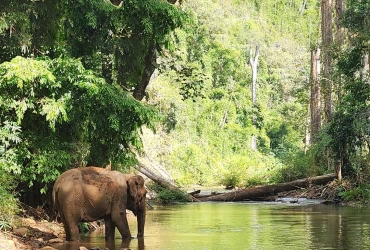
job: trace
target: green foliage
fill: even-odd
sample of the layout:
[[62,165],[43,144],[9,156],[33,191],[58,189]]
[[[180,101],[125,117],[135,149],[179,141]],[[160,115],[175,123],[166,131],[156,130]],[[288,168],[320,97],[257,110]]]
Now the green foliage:
[[[109,3],[109,1],[94,1],[90,0],[71,4],[64,1],[58,1],[58,8],[63,13],[61,17],[60,22],[64,27],[61,38],[62,42],[67,44],[68,53],[75,57],[81,57],[85,65],[89,68],[96,70],[96,73],[103,75],[108,82],[116,81],[128,89],[134,88],[140,80],[144,67],[145,56],[148,54],[149,47],[153,44],[159,51],[164,47],[172,45],[171,34],[174,29],[181,26],[186,19],[186,13],[182,11],[177,7],[166,2],[157,0],[131,1],[123,1],[122,6],[118,8]],[[82,11],[85,15],[80,15]]]
[[0,64],[0,86],[1,114],[0,119],[5,125],[0,131],[4,134],[0,159],[1,166],[5,171],[14,173],[23,182],[33,185],[34,180],[45,185],[41,192],[46,192],[46,185],[56,180],[60,173],[72,166],[79,166],[91,161],[102,166],[111,160],[119,165],[133,164],[133,156],[130,146],[140,150],[141,146],[139,131],[143,125],[153,128],[152,120],[155,116],[154,110],[144,106],[116,85],[107,85],[103,79],[98,77],[91,71],[85,69],[80,61],[72,58],[59,58],[52,60],[45,58],[38,60],[17,57],[11,61]]
[[241,181],[241,176],[236,173],[229,173],[222,176],[221,180],[220,184],[225,186],[227,190],[228,189],[233,189],[239,185]]
[[15,197],[14,190],[15,186],[14,177],[10,175],[4,170],[2,165],[0,168],[0,184],[1,182],[0,189],[0,231],[6,231],[11,229],[12,220],[19,210],[18,207],[18,201]]
[[286,163],[284,168],[282,168],[277,177],[278,181],[276,182],[286,182],[304,178],[311,176],[324,175],[322,174],[332,173],[332,171],[327,168],[325,160],[326,160],[326,155],[324,155],[325,151],[319,147],[322,145],[315,145],[310,148],[307,152],[293,152],[289,154],[285,157],[284,162]]
[[180,191],[176,190],[171,190],[164,187],[158,184],[154,183],[152,183],[148,188],[156,193],[155,201],[162,204],[170,204],[180,202],[187,202],[188,198],[186,194]]
[[[365,1],[348,1],[342,20],[343,26],[348,29],[349,34],[356,34],[351,37],[351,43],[340,53],[338,53],[338,74],[343,74],[342,88],[343,92],[342,101],[332,118],[325,131],[322,141],[326,142],[330,153],[335,160],[335,164],[341,166],[343,176],[353,178],[361,185],[367,177],[370,167],[368,163],[369,155],[369,109],[369,76],[364,63],[364,59],[368,52],[368,45],[370,41],[370,33],[367,27],[367,23],[369,19],[368,14],[370,10],[369,4]],[[360,188],[357,190],[353,190],[354,194],[364,191]]]
[[5,232],[11,229],[12,228],[10,222],[8,221],[10,220],[5,217],[3,218],[4,217],[0,217],[0,231],[5,231]]
[[366,183],[354,188],[353,188],[349,190],[343,190],[339,192],[338,196],[342,198],[343,198],[344,201],[360,201],[367,205],[369,204],[370,198],[370,184],[368,183]]
[[[0,69],[0,123],[14,128],[3,128],[15,137],[3,137],[11,146],[5,146],[0,158],[4,171],[14,173],[16,177],[30,185],[34,182],[51,183],[63,170],[88,163],[104,165],[110,160],[123,168],[134,163],[132,148],[142,149],[139,133],[144,125],[157,130],[160,136],[153,136],[150,147],[145,150],[167,168],[181,185],[195,184],[210,185],[220,183],[244,186],[270,183],[307,173],[306,169],[290,165],[294,155],[302,151],[308,102],[302,98],[307,92],[309,49],[312,42],[317,40],[318,20],[318,1],[233,1],[184,1],[182,7],[160,0],[124,0],[119,8],[108,1],[89,0],[72,3],[60,0],[52,2],[15,0],[0,2],[0,46],[3,50],[0,56]],[[134,100],[129,94],[142,79],[150,47],[155,46],[159,56],[154,64],[162,74],[150,83],[146,102],[159,110],[159,118],[153,109]],[[257,94],[259,103],[252,107],[251,94],[251,71],[248,64],[250,48],[260,44]],[[258,137],[258,152],[250,149],[252,134]],[[38,59],[23,59],[19,55]]]
[[182,68],[182,69],[178,71],[178,77],[173,80],[180,82],[181,83],[180,88],[180,93],[182,96],[184,100],[191,99],[195,102],[198,96],[199,97],[204,98],[205,96],[204,86],[206,81],[208,80],[207,75],[203,73],[201,69],[187,65]]
[[[6,174],[3,170],[0,177],[3,184],[1,188],[0,189],[0,203],[1,207],[0,212],[0,220],[4,222],[10,222],[17,212],[19,212],[18,207],[18,202],[15,198],[13,193],[11,193],[11,189],[15,187],[14,186],[12,182],[14,180],[10,178],[5,176]],[[4,185],[8,185],[7,189],[6,187],[5,189]]]
[[0,136],[1,140],[0,149],[0,170],[4,171],[5,169],[9,169],[16,173],[20,173],[20,167],[17,160],[17,151],[15,146],[21,142],[20,134],[21,128],[14,122],[5,121],[3,126],[0,129]]
[[89,0],[85,1],[77,1],[72,4],[68,1],[60,0],[52,2],[15,0],[0,3],[0,46],[2,50],[0,57],[0,63],[8,61],[17,56],[49,56],[54,59],[62,55],[66,55],[76,58],[80,58],[86,68],[94,70],[96,75],[103,76],[108,83],[116,82],[130,90],[136,87],[144,71],[145,59],[148,54],[148,50],[153,44],[158,52],[171,47],[173,43],[172,31],[187,22],[188,16],[180,7],[161,0],[123,1],[120,7],[115,6],[108,1]]
[[[176,31],[178,49],[159,59],[162,75],[153,82],[149,93],[150,103],[156,105],[164,118],[162,126],[169,129],[164,129],[163,141],[154,136],[149,150],[153,157],[165,165],[180,185],[187,185],[195,183],[202,185],[227,184],[244,186],[252,184],[263,184],[275,182],[307,174],[311,165],[293,166],[294,156],[303,151],[308,106],[307,95],[308,77],[309,45],[317,37],[318,17],[318,6],[316,1],[306,1],[307,5],[303,6],[301,1],[292,1],[288,3],[264,0],[259,9],[249,2],[237,1],[228,2],[214,1],[188,1],[183,4],[193,21],[181,31]],[[258,104],[252,107],[251,99],[251,70],[248,64],[249,56],[249,48],[260,45],[257,94]],[[258,152],[253,152],[250,147],[252,133],[258,137]],[[161,145],[172,145],[163,149]]]
[[90,232],[89,223],[87,222],[82,222],[78,224],[79,232],[83,234],[86,233]]

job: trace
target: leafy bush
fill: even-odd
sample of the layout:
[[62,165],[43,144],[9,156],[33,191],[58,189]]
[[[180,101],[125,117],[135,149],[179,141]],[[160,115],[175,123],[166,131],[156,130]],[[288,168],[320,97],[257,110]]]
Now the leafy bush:
[[89,223],[87,222],[81,222],[78,224],[79,232],[83,234],[84,233],[88,233],[90,230]]
[[9,218],[4,217],[0,217],[0,231],[9,231],[7,230],[11,229],[11,225],[9,219]]
[[370,202],[370,183],[367,183],[351,189],[349,190],[343,190],[339,192],[338,196],[342,198],[346,201],[359,201],[365,204],[369,204]]
[[5,126],[0,128],[2,139],[0,146],[0,167],[9,173],[14,173],[21,182],[31,186],[36,182],[44,185],[40,192],[45,193],[47,185],[51,183],[64,171],[73,166],[80,166],[92,161],[98,165],[103,165],[110,160],[122,165],[132,165],[134,158],[130,150],[130,146],[140,150],[141,142],[139,131],[143,124],[153,129],[152,120],[155,120],[156,115],[153,109],[144,105],[136,100],[120,87],[114,84],[107,85],[103,78],[98,77],[91,71],[85,69],[80,60],[66,57],[62,57],[55,59],[44,58],[37,60],[29,58],[17,57],[10,61],[0,64],[0,123]]
[[15,188],[15,184],[13,175],[9,175],[9,170],[12,170],[16,172],[19,166],[16,160],[16,149],[14,148],[20,141],[19,135],[20,131],[20,127],[14,123],[4,122],[4,126],[0,127],[0,135],[1,139],[0,146],[0,209],[0,230],[5,231],[11,228],[11,222],[14,216],[19,210],[17,200],[12,192]]
[[245,184],[246,187],[251,187],[260,185],[265,184],[265,179],[263,177],[253,176],[255,177],[248,178],[248,179]]
[[158,184],[154,183],[150,185],[149,184],[148,188],[156,193],[155,201],[162,204],[169,204],[179,202],[187,202],[188,198],[186,194],[180,191],[174,190],[170,190]]
[[231,172],[226,174],[222,177],[220,184],[225,186],[227,190],[228,189],[232,189],[239,185],[241,181],[241,175],[234,172]]
[[12,177],[6,173],[0,168],[0,184],[1,182],[0,191],[0,230],[2,231],[6,231],[10,229],[11,227],[12,221],[15,215],[19,210],[18,204],[18,200],[13,196],[13,194],[9,191],[15,187],[13,187],[14,181]]

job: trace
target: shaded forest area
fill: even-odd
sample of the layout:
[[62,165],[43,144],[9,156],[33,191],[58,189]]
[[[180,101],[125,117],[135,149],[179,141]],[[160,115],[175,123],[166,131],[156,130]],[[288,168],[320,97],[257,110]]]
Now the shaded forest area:
[[[150,172],[181,188],[194,184],[206,186],[219,185],[242,188],[258,185],[271,185],[334,172],[338,180],[338,190],[343,199],[367,199],[370,195],[368,191],[369,125],[369,5],[365,2],[337,0],[247,1],[196,1],[126,0],[122,1],[86,0],[71,3],[59,0],[51,2],[14,0],[0,2],[0,183],[0,220],[6,225],[19,210],[19,201],[34,207],[49,207],[50,188],[62,171],[75,167],[90,165],[106,166],[111,163],[113,170]],[[351,180],[350,188],[339,186],[342,179]]]

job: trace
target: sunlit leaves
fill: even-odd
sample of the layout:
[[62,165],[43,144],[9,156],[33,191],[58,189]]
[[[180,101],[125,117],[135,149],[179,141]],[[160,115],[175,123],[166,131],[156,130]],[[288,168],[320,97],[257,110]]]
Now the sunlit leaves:
[[80,60],[69,58],[64,58],[36,60],[17,57],[10,62],[0,63],[0,120],[5,122],[5,126],[0,130],[3,140],[0,146],[0,167],[19,176],[20,180],[31,185],[35,182],[47,184],[53,181],[60,173],[73,164],[78,165],[93,161],[101,165],[110,160],[123,165],[128,161],[132,161],[132,153],[130,156],[130,145],[140,150],[141,142],[138,132],[143,124],[153,128],[152,119],[155,115],[154,111],[137,101],[119,86],[114,84],[108,86],[103,78],[97,76],[91,71],[84,68]]
[[19,173],[21,172],[21,167],[17,159],[17,151],[15,146],[21,142],[20,134],[21,132],[21,127],[17,125],[17,124],[13,122],[5,121],[0,128],[0,140],[1,138],[0,145],[0,173],[4,171],[8,172]]
[[68,102],[70,98],[70,94],[68,93],[64,95],[64,96],[57,100],[50,98],[44,98],[41,102],[43,103],[42,108],[40,114],[45,115],[46,119],[50,124],[50,128],[55,129],[55,125],[56,121],[60,119],[61,122],[67,120],[66,102]]
[[[44,110],[50,109],[49,101],[43,99],[42,94],[50,94],[55,88],[59,88],[60,84],[56,83],[54,75],[50,71],[46,62],[23,58],[21,57],[15,57],[12,61],[4,63],[0,65],[0,89],[3,92],[1,97],[8,101],[8,109],[15,110],[15,115],[17,118],[17,123],[20,125],[27,110],[38,112],[41,111],[42,114],[47,115],[49,120],[54,121]],[[44,108],[43,104],[47,104]]]
[[[184,8],[193,19],[192,23],[176,33],[177,49],[156,61],[160,64],[160,71],[168,76],[155,80],[155,91],[150,92],[151,102],[157,104],[164,119],[165,138],[150,150],[167,166],[181,183],[187,184],[192,181],[201,183],[219,178],[221,174],[230,175],[238,174],[242,179],[241,184],[253,174],[260,183],[277,180],[271,175],[277,175],[289,157],[303,150],[307,110],[307,102],[302,96],[307,98],[308,70],[310,41],[317,37],[319,20],[318,15],[318,1],[275,1],[271,0],[261,1],[184,1]],[[248,65],[249,48],[259,44],[261,48],[258,72],[258,105],[252,107],[251,96],[251,71]],[[251,152],[250,147],[252,133],[258,137],[258,152]],[[258,128],[252,127],[252,121],[257,122]],[[173,84],[176,88],[170,87],[162,82]],[[162,144],[170,146],[162,149]]]
[[4,17],[2,16],[0,16],[0,34],[5,30],[9,28],[9,27]]
[[0,155],[4,153],[9,147],[10,145],[14,144],[18,144],[21,140],[19,136],[20,130],[21,132],[21,127],[14,123],[13,122],[5,121],[2,127],[0,127],[0,137],[1,141],[0,150]]
[[53,85],[55,79],[51,72],[49,71],[46,63],[42,61],[37,61],[32,59],[28,59],[21,57],[16,57],[10,62],[5,62],[1,65],[0,70],[1,74],[0,77],[1,89],[8,85],[10,87],[8,84],[16,85],[19,90],[24,88],[34,97],[34,86],[38,84],[41,85],[49,85],[46,87],[58,87],[58,85]]

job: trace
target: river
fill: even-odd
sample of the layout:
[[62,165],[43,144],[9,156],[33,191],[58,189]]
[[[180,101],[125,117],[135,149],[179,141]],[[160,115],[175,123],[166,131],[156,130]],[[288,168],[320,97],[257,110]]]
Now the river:
[[[290,203],[251,203],[192,203],[168,206],[158,206],[153,210],[148,211],[145,230],[145,236],[143,240],[135,238],[128,242],[121,240],[117,230],[115,243],[105,244],[104,239],[104,232],[98,231],[84,236],[78,246],[82,245],[88,248],[98,247],[102,249],[107,246],[110,250],[120,250],[126,248],[133,250],[164,250],[168,249],[221,250],[227,249],[276,250],[311,250],[324,249],[347,250],[370,249],[370,208],[358,208],[335,205]],[[129,220],[131,233],[136,236],[136,221],[134,216],[130,215]],[[76,243],[65,243],[56,247],[59,249],[68,250],[76,249]]]

